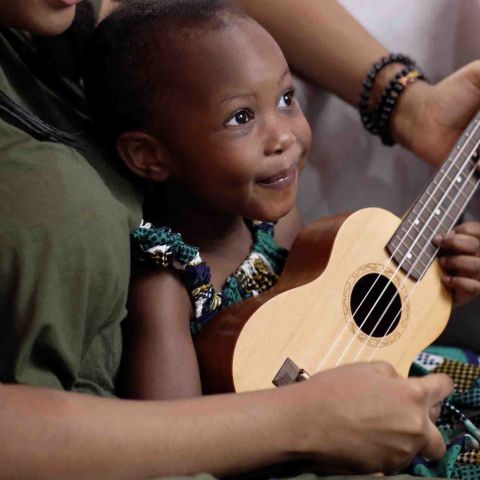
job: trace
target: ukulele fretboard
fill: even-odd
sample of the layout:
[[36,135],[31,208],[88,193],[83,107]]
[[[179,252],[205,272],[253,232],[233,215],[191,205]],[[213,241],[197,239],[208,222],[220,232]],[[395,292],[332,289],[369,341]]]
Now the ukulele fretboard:
[[416,280],[421,279],[434,259],[437,252],[437,247],[432,241],[437,234],[446,234],[456,225],[478,185],[480,176],[476,166],[479,159],[480,145],[480,112],[469,125],[457,143],[447,159],[441,166],[429,184],[411,208],[397,230],[388,243],[387,250],[395,261],[408,276]]

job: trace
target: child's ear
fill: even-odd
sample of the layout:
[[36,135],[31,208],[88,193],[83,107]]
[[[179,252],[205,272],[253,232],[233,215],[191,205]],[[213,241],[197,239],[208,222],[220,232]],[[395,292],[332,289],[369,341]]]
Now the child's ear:
[[129,131],[121,134],[117,141],[117,150],[126,165],[133,173],[146,179],[163,182],[170,176],[169,161],[170,156],[165,146],[157,139],[143,132],[135,131]]

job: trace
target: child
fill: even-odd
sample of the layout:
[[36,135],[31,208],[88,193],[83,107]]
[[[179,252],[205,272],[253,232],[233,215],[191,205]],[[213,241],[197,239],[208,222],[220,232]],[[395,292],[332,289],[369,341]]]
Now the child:
[[[146,0],[130,2],[118,10],[99,27],[93,47],[86,87],[93,113],[131,172],[161,187],[161,198],[150,224],[145,224],[133,233],[133,252],[137,270],[132,282],[129,304],[130,325],[128,366],[130,395],[137,398],[171,398],[201,395],[201,386],[191,332],[195,333],[221,309],[229,304],[263,292],[273,284],[281,272],[288,250],[302,224],[294,205],[299,175],[305,163],[311,140],[310,130],[296,99],[291,75],[280,48],[265,30],[226,0],[197,0],[169,1]],[[463,234],[450,236],[441,244],[462,257],[462,262],[449,264],[462,276],[477,277],[480,267],[472,258],[479,248],[470,226],[462,227]]]
[[[153,1],[134,3],[117,12],[117,29],[130,30],[133,39],[138,34],[136,26],[125,27],[122,16],[137,20],[143,38],[158,37],[159,50],[144,53],[152,63],[135,64],[136,47],[126,52],[113,25],[103,26],[112,38],[119,38],[119,68],[126,66],[122,83],[133,74],[147,84],[139,103],[152,106],[147,108],[135,105],[140,114],[132,121],[136,114],[117,104],[114,108],[122,110],[108,117],[112,137],[118,135],[118,150],[127,166],[139,176],[162,184],[163,201],[152,221],[161,228],[141,226],[133,235],[135,254],[146,264],[158,263],[154,268],[136,275],[132,283],[129,307],[132,331],[129,366],[131,395],[142,398],[167,398],[202,395],[190,328],[195,332],[221,308],[230,303],[262,292],[271,286],[281,272],[287,251],[302,224],[294,205],[299,175],[305,163],[311,140],[310,128],[295,97],[292,77],[280,48],[268,33],[228,1],[196,1],[167,3],[168,9]],[[107,79],[119,74],[110,72],[101,82],[112,85]],[[136,118],[147,118],[148,125]],[[97,67],[95,75],[102,75]]]

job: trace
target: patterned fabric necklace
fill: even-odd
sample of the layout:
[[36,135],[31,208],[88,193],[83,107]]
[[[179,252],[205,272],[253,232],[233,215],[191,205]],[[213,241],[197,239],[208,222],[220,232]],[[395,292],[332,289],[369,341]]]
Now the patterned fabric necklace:
[[148,223],[143,223],[131,233],[133,266],[144,265],[152,265],[162,268],[173,268],[181,272],[183,280],[191,298],[194,314],[191,323],[192,334],[198,333],[206,322],[213,318],[220,310],[234,303],[260,294],[272,287],[281,273],[289,252],[277,244],[274,238],[274,224],[262,222],[245,220],[253,236],[253,244],[251,252],[234,273],[229,276],[220,291],[216,291],[212,283],[210,267],[201,259],[199,249],[184,242],[182,236],[166,227],[155,227]]

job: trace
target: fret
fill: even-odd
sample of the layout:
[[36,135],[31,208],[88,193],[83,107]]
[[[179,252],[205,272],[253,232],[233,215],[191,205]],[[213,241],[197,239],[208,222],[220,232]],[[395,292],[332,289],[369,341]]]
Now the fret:
[[401,224],[406,226],[399,229],[403,234],[410,229],[410,231],[415,230],[416,235],[408,234],[408,239],[412,241],[418,241],[419,232],[423,232],[419,235],[425,239],[431,240],[433,236],[448,229],[445,225],[446,222],[449,225],[453,224],[456,220],[456,216],[452,212],[452,208],[457,208],[453,206],[450,206],[445,209],[437,209],[438,213],[435,213],[429,217],[423,218],[421,216],[417,219],[418,225],[422,225],[421,229],[416,226],[411,226],[414,224],[414,220],[410,219],[409,217]]
[[[423,207],[420,209],[416,209],[413,213],[417,218],[420,223],[425,223],[442,221],[442,219],[453,219],[454,217],[451,212],[452,212],[452,208],[458,207],[460,203],[463,204],[463,201],[458,202],[454,202],[450,200],[445,197],[441,204],[431,205],[432,208],[429,208],[420,201],[419,203]],[[410,223],[414,222],[414,218],[410,217],[407,217]]]
[[423,242],[422,244],[409,245],[402,243],[398,244],[395,249],[395,258],[401,259],[402,266],[408,264],[426,268],[428,261],[431,244]]
[[432,244],[424,244],[418,247],[417,252],[409,251],[404,247],[400,246],[397,250],[393,257],[396,262],[405,273],[409,274],[415,271],[421,270],[422,271],[426,269],[432,257],[436,251],[436,247]]
[[468,195],[464,192],[465,188],[460,188],[459,188],[457,193],[456,191],[457,200],[460,196],[460,200],[464,200],[468,198]]
[[414,259],[407,256],[407,260],[409,260],[414,267],[415,268],[426,268],[427,264],[424,260],[424,258],[425,256],[427,260],[425,261],[429,262],[428,261],[429,256],[422,254],[418,256]]
[[441,180],[435,180],[435,178],[432,182],[433,185],[439,185],[439,184],[443,185],[447,185],[451,183],[454,179],[457,172],[454,172],[450,171],[450,175],[447,173],[443,174]]
[[422,205],[422,214],[426,212],[428,215],[430,217],[433,212],[432,206],[428,205],[430,204],[424,201],[423,203],[421,198],[418,204]]
[[414,265],[409,263],[410,262],[407,262],[403,263],[401,268],[404,273],[410,277],[414,279],[417,279],[422,273],[425,267],[422,267],[418,265]]
[[431,221],[427,221],[427,217],[426,219],[421,219],[421,223],[423,224],[422,230],[425,232],[430,236],[436,232],[436,229],[434,225],[432,225],[432,219],[429,220]]
[[[467,180],[467,185],[470,193],[477,188],[477,183],[479,179],[478,175],[474,174]],[[465,195],[465,198],[468,198],[469,195]]]
[[451,191],[447,190],[443,193],[445,194],[444,199],[445,200],[449,202],[447,203],[451,203],[453,201],[454,197],[454,195],[452,195]]
[[426,191],[425,194],[420,197],[420,199],[423,203],[424,204],[431,203],[435,204],[437,203],[437,199],[443,198],[450,193],[450,191],[447,187],[446,189],[444,184],[439,184],[439,186],[434,190],[430,191]]
[[412,232],[407,230],[403,231],[403,228],[402,231],[403,236],[405,236],[410,240],[416,241],[418,237],[418,232],[415,232],[415,234],[412,234]]
[[455,217],[451,214],[452,208],[455,208],[455,205],[451,205],[444,209],[439,210],[441,211],[442,219],[439,219],[439,223],[444,223],[444,221],[450,219],[451,221],[455,221]]
[[468,170],[468,171],[473,168],[475,168],[476,164],[478,161],[478,153],[475,153],[475,154],[468,157],[465,157],[464,161],[463,170]]
[[446,234],[454,225],[464,210],[472,194],[476,190],[480,175],[476,168],[480,155],[480,111],[470,124],[447,158],[406,216],[388,243],[387,248],[393,259],[406,274],[417,280],[421,279],[439,249],[432,243],[432,238],[437,234]]

